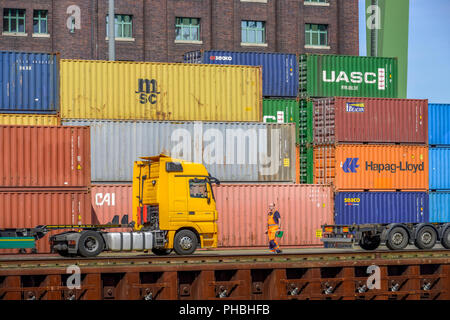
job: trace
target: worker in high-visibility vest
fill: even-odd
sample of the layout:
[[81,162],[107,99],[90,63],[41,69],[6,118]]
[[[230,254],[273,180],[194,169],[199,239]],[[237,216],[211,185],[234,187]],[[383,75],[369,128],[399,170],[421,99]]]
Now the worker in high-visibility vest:
[[267,229],[266,234],[268,234],[269,240],[269,249],[274,253],[282,253],[276,239],[276,235],[277,231],[281,230],[281,217],[279,212],[275,210],[275,203],[271,203],[270,205],[269,203],[269,210],[267,219]]

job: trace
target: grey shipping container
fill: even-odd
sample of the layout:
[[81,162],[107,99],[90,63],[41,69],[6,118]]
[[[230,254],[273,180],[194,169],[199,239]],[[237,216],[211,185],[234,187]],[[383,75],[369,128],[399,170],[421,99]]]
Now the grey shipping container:
[[225,182],[295,182],[295,124],[282,124],[231,122],[219,122],[129,121],[89,120],[63,120],[63,125],[91,126],[91,179],[95,182],[131,182],[133,163],[142,156],[149,156],[164,153],[170,156],[196,162],[203,162],[211,175]]

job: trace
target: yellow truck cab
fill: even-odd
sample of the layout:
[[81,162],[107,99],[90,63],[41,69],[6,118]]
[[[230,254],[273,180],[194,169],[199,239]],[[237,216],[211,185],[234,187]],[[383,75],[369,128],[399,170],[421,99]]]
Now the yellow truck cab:
[[198,247],[205,248],[212,248],[217,247],[217,223],[218,215],[211,183],[220,183],[217,179],[210,176],[204,165],[172,158],[162,154],[154,157],[144,157],[134,163],[133,174],[133,218],[136,230],[153,233],[153,252],[158,255],[168,254],[173,249],[178,254],[192,254]]

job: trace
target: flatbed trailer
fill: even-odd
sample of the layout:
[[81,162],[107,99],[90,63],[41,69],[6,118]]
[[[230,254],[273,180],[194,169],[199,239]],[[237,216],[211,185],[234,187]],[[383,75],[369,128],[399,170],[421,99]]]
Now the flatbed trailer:
[[384,243],[390,250],[403,250],[408,244],[413,244],[420,249],[432,249],[436,243],[440,243],[445,249],[450,249],[450,223],[392,223],[388,224],[339,225],[322,225],[322,236],[321,240],[326,248],[339,248],[352,247],[358,245],[365,250],[374,250]]

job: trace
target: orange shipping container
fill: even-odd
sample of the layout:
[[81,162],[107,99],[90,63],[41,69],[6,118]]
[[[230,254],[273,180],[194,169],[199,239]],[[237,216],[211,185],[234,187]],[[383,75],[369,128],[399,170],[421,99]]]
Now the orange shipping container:
[[[280,246],[322,246],[320,239],[316,237],[316,232],[324,223],[333,223],[333,204],[331,187],[325,186],[287,184],[283,185],[275,184],[236,184],[226,185],[214,186],[214,191],[219,219],[218,218],[219,241],[218,246],[222,248],[243,247],[267,247],[268,243],[266,232],[266,215],[269,202],[274,201],[282,217],[282,228],[286,232],[280,242]],[[121,217],[125,214],[131,216],[132,208],[131,198],[132,194],[132,185],[93,185],[92,190],[93,223],[105,223],[112,220],[115,214]]]
[[398,145],[338,145],[334,146],[320,146],[314,148],[314,182],[320,184],[333,184],[336,191],[337,190],[428,190],[428,148],[424,146]]
[[[67,225],[92,224],[90,196],[89,191],[50,191],[46,190],[32,191],[19,190],[21,191],[10,190],[0,192],[0,228],[4,229],[9,228],[32,228],[41,225]],[[60,230],[51,232],[36,242],[36,247],[39,253],[50,253],[49,239],[51,235],[68,230]],[[1,249],[0,253],[17,253],[19,249]]]
[[214,195],[216,200],[218,215],[218,247],[263,247],[268,248],[268,238],[266,234],[268,206],[270,202],[275,202],[282,219],[282,228],[284,235],[279,241],[281,248],[289,246],[293,247],[308,246],[312,247],[323,246],[323,244],[317,236],[316,231],[320,229],[322,224],[333,223],[333,208],[332,189],[328,186],[288,184],[283,185],[265,184],[237,184],[225,185],[214,186]]

